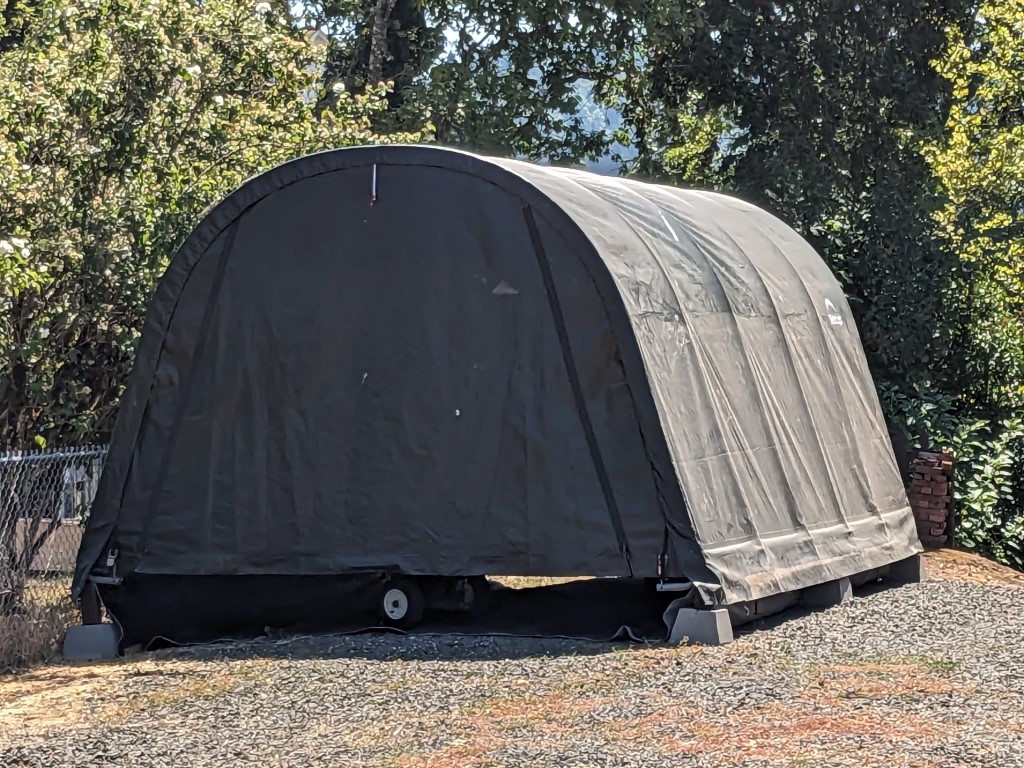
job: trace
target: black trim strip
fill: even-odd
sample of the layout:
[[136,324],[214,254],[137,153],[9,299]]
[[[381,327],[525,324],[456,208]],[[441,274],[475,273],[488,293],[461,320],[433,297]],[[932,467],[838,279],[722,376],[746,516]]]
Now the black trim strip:
[[529,205],[524,205],[523,212],[536,260],[541,273],[550,309],[555,326],[575,405],[605,501],[620,551],[625,558],[631,577],[633,572],[628,541],[589,413],[586,404],[571,347],[568,333],[550,266],[532,209]]
[[[216,272],[213,279],[201,322],[197,334],[198,338],[192,356],[190,369],[180,391],[180,398],[160,470],[149,501],[149,509],[140,535],[139,548],[139,560],[149,552],[148,541],[152,521],[156,516],[159,496],[162,491],[180,429],[181,422],[191,395],[192,386],[200,367],[206,348],[209,329],[232,251],[239,226],[242,217],[238,217],[231,225],[227,233]],[[131,571],[136,569],[137,562],[132,565]]]

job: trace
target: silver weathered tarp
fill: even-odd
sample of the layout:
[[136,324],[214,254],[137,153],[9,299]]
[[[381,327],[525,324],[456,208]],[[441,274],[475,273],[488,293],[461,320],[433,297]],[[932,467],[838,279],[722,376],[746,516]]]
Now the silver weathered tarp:
[[427,147],[343,149],[301,158],[253,179],[209,213],[176,255],[155,294],[77,565],[76,592],[112,549],[126,586],[136,574],[175,576],[323,575],[380,570],[417,574],[656,575],[690,578],[714,604],[752,600],[888,565],[921,549],[852,315],[837,280],[807,242],[770,214],[733,198]]

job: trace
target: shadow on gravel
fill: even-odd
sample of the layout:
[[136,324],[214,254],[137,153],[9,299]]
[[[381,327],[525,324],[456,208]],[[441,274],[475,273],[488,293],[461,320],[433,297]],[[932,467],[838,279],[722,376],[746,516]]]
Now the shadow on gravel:
[[[641,580],[621,579],[592,580],[521,589],[496,589],[491,595],[491,609],[483,616],[437,613],[408,633],[378,626],[366,615],[278,629],[266,628],[261,636],[235,636],[188,646],[168,643],[154,647],[157,656],[184,654],[193,659],[220,660],[227,658],[352,659],[389,660],[449,660],[482,661],[564,656],[593,656],[663,643],[668,632],[662,616],[673,595],[657,593]],[[798,605],[773,615],[764,617],[734,629],[737,638],[774,629],[822,610],[803,608]],[[893,589],[885,583],[869,583],[854,590],[858,599]]]
[[588,657],[639,650],[647,646],[634,643],[514,636],[471,635],[403,635],[383,630],[354,634],[290,635],[278,640],[263,637],[255,640],[232,640],[183,648],[165,649],[155,652],[151,657],[158,659],[164,656],[214,662],[257,659],[274,660],[355,660],[411,662],[416,661],[450,661],[471,663],[524,660],[533,658]]
[[[757,619],[747,624],[734,628],[734,634],[736,638],[752,635],[758,632],[774,630],[792,621],[802,619],[821,612],[827,609],[819,608],[810,608],[797,605],[775,614]],[[853,589],[854,599],[861,599],[888,592],[901,586],[884,580],[880,580],[866,583]]]

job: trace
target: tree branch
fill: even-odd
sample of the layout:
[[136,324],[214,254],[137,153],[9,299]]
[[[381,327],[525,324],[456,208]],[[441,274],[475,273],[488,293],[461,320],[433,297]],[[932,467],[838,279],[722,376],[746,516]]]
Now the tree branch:
[[381,80],[383,62],[386,50],[386,39],[388,24],[397,0],[378,0],[375,12],[371,36],[371,43],[367,76],[367,85],[377,85]]

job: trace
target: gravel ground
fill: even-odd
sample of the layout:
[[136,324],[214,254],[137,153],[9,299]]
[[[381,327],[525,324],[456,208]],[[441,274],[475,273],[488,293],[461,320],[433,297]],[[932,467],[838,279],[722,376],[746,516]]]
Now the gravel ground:
[[103,666],[45,668],[0,687],[0,766],[269,766],[807,766],[1024,766],[1024,593],[1018,588],[949,581],[930,582],[860,595],[850,604],[809,615],[793,615],[742,634],[735,644],[722,648],[621,647],[602,644],[496,638],[362,636],[302,638],[158,653]]

